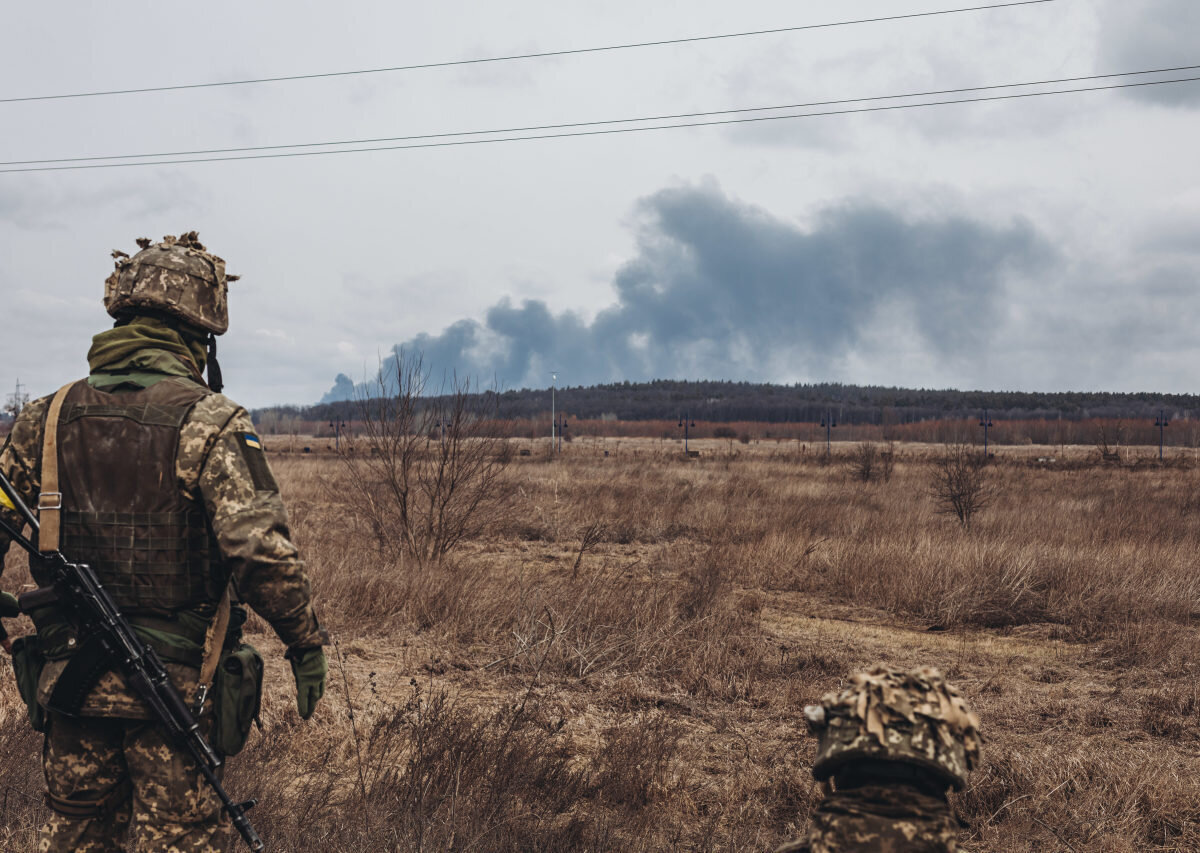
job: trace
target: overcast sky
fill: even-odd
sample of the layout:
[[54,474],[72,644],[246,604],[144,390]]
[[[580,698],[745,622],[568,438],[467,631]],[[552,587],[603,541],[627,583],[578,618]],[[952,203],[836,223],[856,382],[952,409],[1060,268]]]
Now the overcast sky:
[[[110,326],[100,302],[111,249],[135,250],[134,238],[193,230],[243,278],[230,286],[231,332],[220,341],[227,393],[249,406],[317,402],[342,374],[360,382],[396,344],[424,351],[429,365],[494,378],[505,387],[546,387],[555,368],[561,385],[669,377],[998,389],[1193,392],[1200,355],[1200,81],[1127,90],[579,138],[186,165],[0,174],[0,293],[4,294],[0,395],[20,380],[35,397],[85,373],[89,336]],[[14,161],[405,136],[803,103],[1200,64],[1200,3],[1190,0],[1055,0],[1037,5],[633,50],[260,85],[0,104],[0,161]],[[798,26],[968,6],[943,0],[677,2],[293,3],[210,2],[187,11],[155,3],[6,5],[0,98],[350,70]]]

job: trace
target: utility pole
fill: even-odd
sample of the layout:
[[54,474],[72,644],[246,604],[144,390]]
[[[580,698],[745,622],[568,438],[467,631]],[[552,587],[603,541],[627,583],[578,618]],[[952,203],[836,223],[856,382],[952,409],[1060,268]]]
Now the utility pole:
[[690,420],[689,414],[685,412],[679,421],[678,426],[684,429],[685,451],[686,456],[688,452],[689,422],[691,429],[695,427],[695,422]]
[[1165,411],[1160,409],[1159,415],[1155,422],[1155,426],[1158,427],[1160,433],[1159,454],[1159,460],[1163,460],[1163,447],[1164,439],[1163,432],[1168,423],[1168,419],[1165,418]]
[[988,409],[983,409],[983,416],[978,425],[984,429],[984,443],[983,454],[985,459],[987,459],[988,453],[988,429],[994,425],[990,420],[988,416]]
[[22,394],[22,388],[24,387],[18,378],[16,382],[14,394],[10,395],[10,402],[6,409],[11,415],[15,419],[22,409],[28,402],[28,394]]
[[826,414],[821,422],[821,427],[825,429],[826,433],[827,456],[827,460],[831,459],[831,429],[837,426],[836,422],[833,417],[831,410],[827,410]]

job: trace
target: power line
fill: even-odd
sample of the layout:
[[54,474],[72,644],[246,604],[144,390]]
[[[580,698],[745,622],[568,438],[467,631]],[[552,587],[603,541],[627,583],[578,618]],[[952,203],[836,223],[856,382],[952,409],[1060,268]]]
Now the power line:
[[168,157],[188,157],[207,154],[219,154],[347,145],[355,145],[540,131],[706,117],[756,112],[762,112],[945,95],[1067,83],[1194,70],[1200,69],[1200,64],[1163,68],[1042,80],[864,97],[697,112],[655,115],[638,117],[462,131],[301,143],[200,149],[132,154],[81,156],[10,161],[0,161],[0,166],[9,166]]
[[722,40],[903,20],[1049,3],[1058,0],[1017,0],[1013,2],[860,19],[759,30],[570,49],[557,50],[386,67],[235,80],[56,94],[0,98],[0,104],[35,101],[71,99],[185,90],[341,77],[421,70],[459,66],[567,56]]
[[0,174],[10,173],[77,170],[93,169],[271,159],[459,146],[595,136],[686,128],[742,124],[769,121],[894,111],[939,106],[1010,100],[1131,88],[1200,81],[1200,76],[1175,79],[990,96],[933,101],[923,103],[882,106],[770,116],[760,116],[624,128],[612,128],[558,133],[433,142],[331,150],[288,152],[170,160],[47,166],[6,169],[0,169]]

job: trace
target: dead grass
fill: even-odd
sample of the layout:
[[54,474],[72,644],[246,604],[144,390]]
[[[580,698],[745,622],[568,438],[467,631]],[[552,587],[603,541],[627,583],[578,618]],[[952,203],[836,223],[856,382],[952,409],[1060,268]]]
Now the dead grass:
[[[673,440],[573,441],[558,460],[536,450],[513,464],[517,498],[510,512],[437,566],[381,555],[372,533],[338,498],[347,471],[329,457],[273,456],[325,621],[340,639],[329,690],[312,724],[298,722],[280,650],[260,621],[252,620],[253,641],[270,657],[264,731],[231,766],[230,787],[240,796],[260,796],[254,822],[278,850],[766,850],[802,827],[817,795],[809,774],[813,747],[800,720],[800,708],[871,662],[938,665],[970,696],[983,718],[988,763],[956,799],[968,852],[1200,850],[1200,672],[1197,480],[1190,463],[1154,466],[1126,449],[1122,466],[1090,461],[1091,448],[1002,452],[988,470],[992,499],[967,529],[940,513],[928,493],[931,449],[897,445],[891,477],[862,479],[847,458],[830,466],[786,443],[698,442],[702,458],[687,461]],[[6,790],[3,849],[30,850],[38,811],[37,741],[16,716],[15,691],[0,693],[0,790]]]

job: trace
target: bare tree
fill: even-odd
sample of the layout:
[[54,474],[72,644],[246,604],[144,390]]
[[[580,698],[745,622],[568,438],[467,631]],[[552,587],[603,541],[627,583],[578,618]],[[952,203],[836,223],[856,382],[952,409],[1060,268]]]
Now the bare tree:
[[453,375],[435,396],[427,393],[429,376],[420,357],[397,350],[386,368],[382,366],[372,389],[358,400],[358,418],[352,435],[342,443],[339,455],[349,474],[350,489],[347,498],[356,516],[371,528],[380,549],[395,558],[410,557],[421,566],[439,562],[464,540],[479,535],[509,508],[514,491],[506,472],[512,458],[512,448],[495,409],[496,395],[479,393],[469,380]]
[[863,441],[858,444],[850,458],[850,468],[853,476],[865,483],[880,476],[880,455],[876,444],[871,441]]
[[933,464],[931,493],[937,503],[940,512],[955,516],[964,528],[969,528],[974,516],[988,505],[991,498],[986,467],[986,460],[982,454],[963,442],[947,445],[944,454]]

